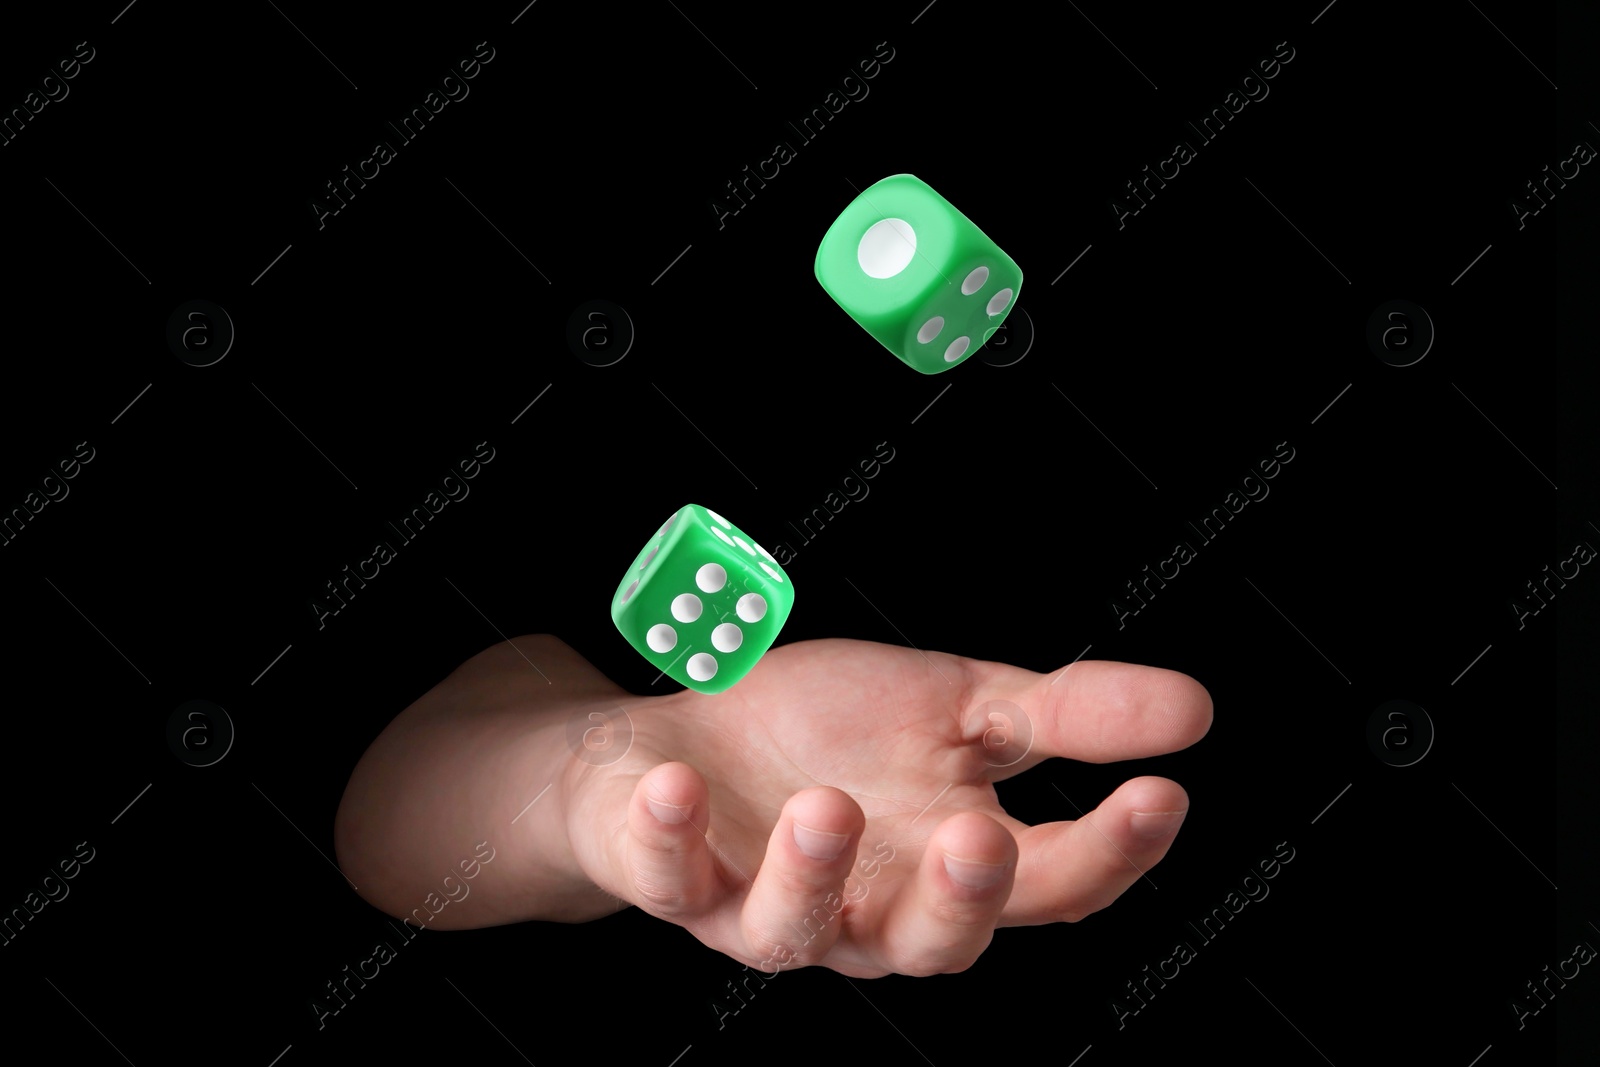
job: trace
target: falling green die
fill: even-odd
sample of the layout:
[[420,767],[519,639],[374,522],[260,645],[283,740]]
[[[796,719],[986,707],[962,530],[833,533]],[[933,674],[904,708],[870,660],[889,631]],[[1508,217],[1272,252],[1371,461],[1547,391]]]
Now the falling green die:
[[1023,279],[1020,267],[970,220],[932,188],[911,174],[900,174],[884,178],[861,193],[833,223],[822,240],[815,261],[815,276],[830,296],[871,335],[913,368],[927,375],[946,371],[968,358],[998,330],[1016,303]]
[[611,606],[612,620],[627,641],[648,661],[686,687],[705,694],[721,693],[743,679],[772,645],[793,607],[793,585],[775,558],[749,536],[715,512],[691,503],[676,511],[647,543],[619,584]]

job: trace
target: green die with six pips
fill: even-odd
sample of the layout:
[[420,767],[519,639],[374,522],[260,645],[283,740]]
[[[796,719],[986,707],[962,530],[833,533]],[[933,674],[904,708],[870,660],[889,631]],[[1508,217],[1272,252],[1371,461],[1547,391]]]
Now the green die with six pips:
[[1019,266],[958,209],[915,175],[902,174],[883,179],[862,192],[831,225],[818,248],[814,272],[823,289],[863,328],[908,365],[927,375],[948,370],[972,355],[998,330],[1016,303],[1023,277]]
[[616,589],[611,608],[613,621],[624,637],[644,658],[683,685],[700,693],[715,694],[730,688],[749,672],[772,645],[793,607],[794,587],[776,559],[749,536],[715,512],[691,503],[677,510],[644,547]]

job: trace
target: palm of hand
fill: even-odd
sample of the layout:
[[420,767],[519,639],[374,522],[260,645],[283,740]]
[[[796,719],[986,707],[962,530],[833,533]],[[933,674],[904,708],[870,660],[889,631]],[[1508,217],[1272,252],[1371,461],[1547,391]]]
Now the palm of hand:
[[1171,752],[1199,740],[1211,723],[1210,699],[1196,682],[1172,671],[1088,661],[1050,677],[998,664],[857,641],[814,641],[774,649],[738,687],[713,697],[687,692],[630,706],[635,738],[628,754],[588,784],[575,814],[602,833],[574,843],[583,867],[603,890],[687,929],[709,946],[762,970],[820,964],[854,977],[963,971],[987,947],[997,926],[1073,921],[1109,904],[1166,853],[1188,801],[1180,787],[1162,778],[1134,779],[1079,821],[1029,827],[1003,812],[992,784],[1056,755],[1098,762]]

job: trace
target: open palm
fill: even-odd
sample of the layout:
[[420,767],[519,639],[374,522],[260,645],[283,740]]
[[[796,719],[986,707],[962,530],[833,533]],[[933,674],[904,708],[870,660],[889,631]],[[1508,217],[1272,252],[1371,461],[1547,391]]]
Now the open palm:
[[620,696],[632,731],[627,754],[603,766],[583,765],[568,785],[567,830],[578,865],[605,892],[685,928],[710,947],[763,970],[820,964],[851,976],[922,975],[963,971],[986,949],[996,927],[1073,921],[1105,907],[1166,854],[1189,803],[1178,784],[1155,777],[1133,778],[1082,819],[1030,827],[1004,813],[992,785],[1054,756],[1098,763],[1166,754],[1194,744],[1211,725],[1211,700],[1202,685],[1177,672],[1104,661],[1080,661],[1048,676],[1001,664],[858,641],[826,640],[775,648],[737,687],[711,697],[689,691],[640,701]]

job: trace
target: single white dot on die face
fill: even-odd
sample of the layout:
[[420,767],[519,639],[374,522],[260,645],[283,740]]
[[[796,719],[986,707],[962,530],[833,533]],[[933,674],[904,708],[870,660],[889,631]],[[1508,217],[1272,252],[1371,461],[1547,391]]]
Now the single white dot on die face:
[[944,358],[947,362],[953,362],[961,358],[966,352],[970,345],[970,338],[964,335],[953,340],[945,351]]
[[768,576],[781,583],[783,579],[780,572],[765,562],[760,562],[761,568],[766,572]]
[[672,526],[676,519],[678,514],[675,512],[663,525],[657,534],[664,534]]
[[897,218],[887,218],[876,223],[865,232],[858,245],[858,263],[863,271],[871,277],[881,279],[892,277],[903,271],[910,263],[916,252],[916,234],[908,222]]
[[756,554],[754,549],[746,542],[742,538],[735,536],[733,539],[736,544],[746,552],[753,556]]
[[964,280],[961,287],[962,295],[972,295],[983,287],[989,275],[989,269],[985,266],[980,266],[971,271]]
[[698,682],[704,682],[709,680],[716,674],[718,665],[714,657],[705,653],[699,653],[690,657],[686,664],[686,671],[692,679]]
[[696,574],[696,584],[704,592],[709,594],[715,593],[724,587],[728,578],[725,570],[721,565],[714,563],[708,563],[699,568]]
[[636,590],[639,582],[636,578],[628,587],[621,598],[622,602],[626,602],[633,594]]
[[719,524],[726,528],[731,529],[732,525],[724,518],[719,514],[709,509],[706,509],[709,516]]
[[664,623],[652,626],[647,633],[646,638],[648,646],[656,653],[665,653],[674,648],[677,642],[677,634],[673,627]]
[[945,321],[942,316],[934,316],[924,323],[918,332],[917,337],[919,343],[926,344],[935,339],[942,330]]
[[712,527],[711,532],[732,548],[733,543],[729,536],[720,529],[716,527]]
[[641,570],[648,566],[659,551],[660,546],[659,545],[652,548],[641,565]]
[[1009,303],[1013,295],[1013,289],[1005,288],[996,293],[987,304],[986,310],[988,315],[993,316],[1002,311]]
[[679,595],[673,600],[671,606],[671,612],[674,618],[683,623],[693,622],[700,617],[702,610],[702,602],[696,595],[689,593]]
[[736,604],[736,612],[739,618],[748,624],[760,621],[765,616],[767,609],[767,604],[764,598],[760,594],[750,593],[741,597]]
[[737,625],[730,623],[723,623],[714,628],[711,637],[712,644],[719,652],[728,653],[736,651],[742,645],[742,632]]

